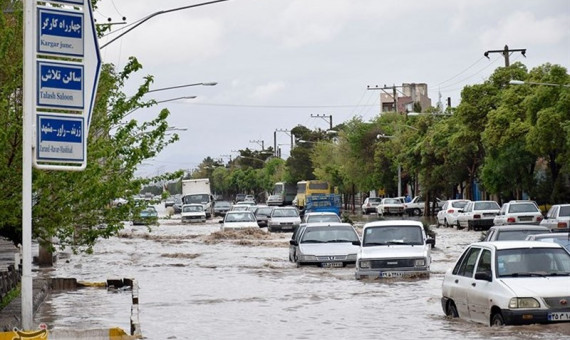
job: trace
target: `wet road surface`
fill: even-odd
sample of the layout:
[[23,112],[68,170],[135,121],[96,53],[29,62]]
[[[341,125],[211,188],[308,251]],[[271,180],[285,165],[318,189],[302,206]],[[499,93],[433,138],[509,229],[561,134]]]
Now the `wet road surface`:
[[[358,281],[354,279],[354,267],[327,269],[315,267],[298,267],[288,261],[288,243],[291,233],[267,233],[261,230],[247,233],[235,232],[220,233],[217,219],[210,220],[205,224],[181,225],[178,218],[164,220],[149,233],[146,227],[128,225],[119,237],[103,240],[96,246],[93,255],[74,255],[58,262],[50,273],[51,277],[71,277],[86,281],[103,281],[109,278],[133,277],[139,281],[140,319],[143,336],[148,339],[447,339],[570,339],[570,324],[515,326],[495,328],[444,317],[440,303],[442,278],[446,270],[452,266],[466,245],[479,239],[480,232],[438,228],[430,278],[412,281]],[[120,327],[129,331],[131,292],[88,288],[70,292],[51,294],[38,312],[36,321],[46,323],[50,329]],[[365,217],[373,221],[374,215]]]

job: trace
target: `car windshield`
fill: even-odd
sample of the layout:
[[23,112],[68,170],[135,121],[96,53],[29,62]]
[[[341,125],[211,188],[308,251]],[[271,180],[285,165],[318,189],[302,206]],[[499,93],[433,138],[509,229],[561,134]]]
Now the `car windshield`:
[[256,220],[253,215],[254,214],[243,212],[245,213],[231,213],[227,214],[225,218],[225,222],[256,222]]
[[515,213],[538,212],[538,209],[535,204],[531,203],[519,203],[517,204],[510,204],[508,212],[511,213]]
[[497,277],[518,277],[541,276],[570,276],[570,255],[563,248],[518,248],[516,249],[506,249],[497,251],[496,268],[498,268]]
[[293,209],[274,209],[271,216],[274,217],[297,217],[299,216],[297,210]]
[[359,241],[358,236],[352,227],[348,226],[325,226],[321,227],[307,227],[301,239],[300,243],[333,243],[350,242]]
[[502,241],[525,240],[528,235],[538,234],[540,233],[544,233],[545,231],[544,229],[536,230],[529,229],[527,230],[502,230],[497,233],[497,235],[496,240],[501,241]]
[[570,205],[566,206],[561,206],[560,209],[559,216],[562,217],[570,217]]
[[194,195],[189,195],[184,197],[184,199],[186,202],[187,203],[197,203],[199,204],[204,203],[208,203],[209,199],[209,195],[205,194],[196,194]]
[[455,202],[451,202],[451,206],[454,208],[463,208],[467,205],[468,201],[457,201]]
[[340,218],[336,214],[332,215],[333,214],[328,214],[326,215],[312,215],[307,217],[306,222],[306,223],[325,222],[340,222]]
[[497,202],[475,202],[474,205],[474,209],[472,210],[499,210],[500,208]]
[[376,203],[376,204],[380,203],[382,199],[378,197],[373,197],[375,198],[369,198],[369,203]]
[[423,245],[423,239],[421,227],[417,226],[384,226],[380,227],[370,227],[366,228],[363,238],[363,246],[391,245],[395,244],[412,245]]
[[268,216],[270,215],[273,209],[269,207],[265,208],[259,208],[257,209],[255,214],[257,215],[261,215]]
[[194,206],[183,206],[182,211],[183,212],[199,212],[204,210],[202,205],[196,205]]
[[223,208],[230,207],[230,203],[226,201],[219,201],[215,203],[215,206],[221,208]]

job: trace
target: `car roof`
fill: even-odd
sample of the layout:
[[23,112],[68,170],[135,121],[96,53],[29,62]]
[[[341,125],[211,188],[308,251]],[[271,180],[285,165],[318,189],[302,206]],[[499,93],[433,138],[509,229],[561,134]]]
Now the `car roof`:
[[411,225],[418,226],[423,228],[423,224],[421,222],[414,220],[388,220],[384,221],[377,221],[369,222],[364,225],[364,228],[371,227],[392,226],[407,226]]
[[498,231],[509,230],[549,230],[547,227],[538,225],[530,225],[518,224],[516,225],[510,225],[496,226],[490,227],[493,229]]
[[325,227],[340,226],[344,226],[354,228],[350,223],[334,222],[317,222],[313,223],[310,223],[304,224],[304,228]]
[[525,240],[521,241],[500,241],[480,242],[472,243],[471,246],[490,246],[494,247],[498,250],[508,249],[527,248],[562,248],[561,244],[555,243],[546,242],[538,241],[530,241]]
[[534,237],[534,238],[538,237],[542,237],[546,238],[551,237],[551,238],[564,237],[568,237],[570,240],[570,234],[567,232],[554,232],[550,233],[544,233],[529,235],[526,237]]
[[188,206],[202,206],[202,204],[198,203],[191,203],[187,204],[184,204],[182,205],[183,207]]
[[327,215],[325,216],[331,215],[335,215],[339,216],[334,212],[308,212],[304,215],[307,216],[320,216]]

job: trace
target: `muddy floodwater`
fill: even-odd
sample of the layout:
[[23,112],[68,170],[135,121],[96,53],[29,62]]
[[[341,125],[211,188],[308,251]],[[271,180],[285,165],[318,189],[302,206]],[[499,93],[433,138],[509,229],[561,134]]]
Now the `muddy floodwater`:
[[[144,227],[127,225],[121,236],[100,241],[92,255],[71,255],[60,259],[48,274],[53,277],[71,277],[86,281],[103,281],[109,278],[134,278],[140,283],[139,304],[141,329],[145,339],[489,339],[570,339],[570,324],[492,327],[444,317],[440,302],[443,273],[452,266],[466,245],[479,239],[480,232],[440,228],[434,229],[437,233],[430,279],[409,281],[355,281],[353,267],[326,269],[315,267],[298,268],[288,260],[288,243],[291,233],[268,233],[264,231],[219,233],[218,219],[208,220],[206,224],[182,225],[177,217],[163,220],[150,232]],[[99,288],[85,288],[77,290],[51,294],[40,308],[34,321],[46,323],[50,329],[83,329],[120,327],[128,332],[132,294],[128,291],[110,291]]]

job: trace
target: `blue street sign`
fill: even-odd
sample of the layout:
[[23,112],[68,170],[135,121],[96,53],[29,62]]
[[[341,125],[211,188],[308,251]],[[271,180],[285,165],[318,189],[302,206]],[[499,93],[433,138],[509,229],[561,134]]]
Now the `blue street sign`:
[[37,106],[84,109],[84,68],[82,64],[58,63],[46,61],[38,61],[37,66]]
[[37,131],[36,160],[46,162],[83,162],[85,157],[85,140],[84,133],[85,129],[83,116],[74,115],[56,115],[37,113]]
[[77,12],[64,11],[38,7],[37,23],[38,27],[37,53],[52,54],[63,56],[70,56],[83,57],[84,53],[84,17],[83,13]]

